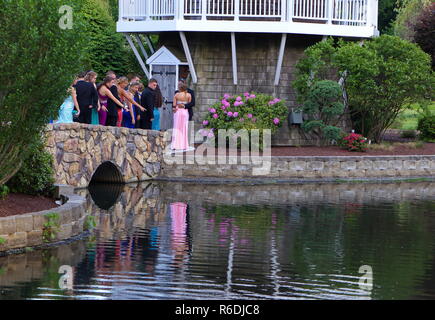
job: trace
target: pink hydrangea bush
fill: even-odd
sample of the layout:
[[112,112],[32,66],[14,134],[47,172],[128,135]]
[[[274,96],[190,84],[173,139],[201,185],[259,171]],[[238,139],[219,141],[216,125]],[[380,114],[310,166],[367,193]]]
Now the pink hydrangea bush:
[[216,134],[219,129],[233,129],[237,130],[244,129],[250,130],[255,129],[270,129],[274,133],[285,123],[288,115],[288,109],[284,101],[278,98],[266,94],[249,92],[237,95],[226,94],[208,109],[209,111],[203,122],[203,127],[206,129],[214,128]]

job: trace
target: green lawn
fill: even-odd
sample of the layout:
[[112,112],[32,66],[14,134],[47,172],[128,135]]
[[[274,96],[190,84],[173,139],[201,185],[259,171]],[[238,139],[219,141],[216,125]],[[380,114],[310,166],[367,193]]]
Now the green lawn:
[[[418,122],[419,114],[417,110],[418,106],[416,105],[404,110],[399,114],[397,118],[393,124],[390,128],[392,129],[411,130],[415,130],[417,127]],[[433,102],[429,107],[430,111],[434,114],[435,114],[435,102]]]

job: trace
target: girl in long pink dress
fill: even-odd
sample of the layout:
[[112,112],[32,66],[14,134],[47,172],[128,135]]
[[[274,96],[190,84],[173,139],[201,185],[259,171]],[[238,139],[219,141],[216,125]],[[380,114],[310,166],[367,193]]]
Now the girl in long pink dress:
[[172,136],[171,149],[174,151],[184,151],[189,148],[188,137],[188,128],[189,116],[188,111],[185,107],[185,104],[191,102],[191,95],[187,91],[187,85],[183,83],[180,83],[179,88],[179,92],[175,95],[173,100],[174,124]]

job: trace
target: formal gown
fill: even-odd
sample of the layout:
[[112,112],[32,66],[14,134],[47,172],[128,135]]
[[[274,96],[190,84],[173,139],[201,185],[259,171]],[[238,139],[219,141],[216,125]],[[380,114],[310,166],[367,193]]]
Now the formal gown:
[[[107,113],[107,111],[103,110],[103,108],[102,107],[98,113],[99,117],[99,124],[102,125],[106,125]],[[100,94],[101,93],[98,93],[100,101],[101,107],[105,106],[107,110],[108,101],[108,97]]]
[[58,119],[55,123],[71,123],[73,122],[73,118],[74,104],[72,96],[67,97],[59,109],[59,115]]
[[160,112],[158,108],[154,108],[153,114],[154,116],[154,120],[152,122],[152,130],[156,130],[159,131],[160,129]]
[[[135,124],[133,124],[132,118],[129,110],[123,110],[122,115],[122,126],[124,127],[131,128],[135,128]],[[136,119],[136,109],[134,105],[132,105],[133,110],[133,114]]]
[[[174,124],[172,136],[171,149],[176,150],[187,150],[189,146],[188,141],[188,123],[189,117],[188,110],[184,108],[177,108],[177,110],[174,114]],[[185,104],[188,102],[181,101],[177,101],[177,104]]]
[[[118,108],[118,114],[117,127],[121,127],[122,125],[123,118],[123,114],[124,108]],[[122,97],[120,97],[120,102],[123,103],[124,103],[124,98]]]
[[91,124],[95,125],[99,125],[99,111],[98,113],[97,108],[93,107],[95,108],[92,108],[91,120]]

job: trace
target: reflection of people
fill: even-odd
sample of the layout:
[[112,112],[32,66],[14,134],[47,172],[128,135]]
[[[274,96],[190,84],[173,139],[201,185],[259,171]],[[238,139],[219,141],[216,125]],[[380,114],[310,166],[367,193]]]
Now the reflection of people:
[[172,248],[174,252],[174,260],[181,264],[185,255],[189,249],[187,230],[188,223],[187,216],[187,204],[182,202],[170,203],[171,221]]

